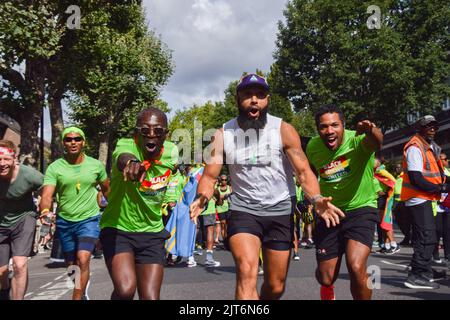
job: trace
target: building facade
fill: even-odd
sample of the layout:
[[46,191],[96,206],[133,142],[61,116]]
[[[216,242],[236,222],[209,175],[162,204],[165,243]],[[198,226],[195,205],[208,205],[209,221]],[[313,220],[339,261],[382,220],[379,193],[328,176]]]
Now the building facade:
[[1,112],[0,113],[0,140],[4,140],[3,139],[12,141],[18,148],[20,145],[20,126],[17,122],[7,115]]
[[[412,135],[416,134],[416,128],[412,123],[410,126],[397,130],[386,133],[385,132],[383,145],[380,154],[387,160],[397,162],[401,162],[403,154],[403,148],[406,142],[408,142]],[[442,111],[435,115],[434,115],[440,126],[435,138],[436,143],[441,147],[443,152],[450,156],[450,100],[448,97],[443,105]],[[414,118],[409,119],[414,121]]]

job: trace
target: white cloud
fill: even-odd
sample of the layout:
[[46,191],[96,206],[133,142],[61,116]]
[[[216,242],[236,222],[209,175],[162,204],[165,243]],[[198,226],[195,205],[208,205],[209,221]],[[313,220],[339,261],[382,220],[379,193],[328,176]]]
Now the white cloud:
[[208,0],[196,0],[192,7],[192,13],[189,18],[193,20],[193,25],[198,31],[203,32],[208,32],[213,33],[222,29],[224,25],[228,22],[232,15],[232,11],[230,5],[222,1],[211,2]]
[[231,81],[238,79],[244,71],[253,72],[258,69],[268,72],[273,61],[278,20],[283,20],[282,12],[285,8],[286,1],[274,0],[169,0],[144,0],[149,27],[155,31],[173,52],[173,59],[176,66],[167,86],[163,89],[161,98],[169,103],[170,107],[175,110],[194,104],[202,104],[209,100],[215,102],[224,98],[223,92]]

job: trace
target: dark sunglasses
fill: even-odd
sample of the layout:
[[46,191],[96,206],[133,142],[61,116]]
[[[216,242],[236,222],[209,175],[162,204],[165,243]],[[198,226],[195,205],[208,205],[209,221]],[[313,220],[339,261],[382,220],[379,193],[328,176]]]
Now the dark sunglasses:
[[435,125],[429,125],[425,127],[427,131],[428,130],[433,129],[436,131],[440,130],[439,129],[439,126]]
[[141,135],[148,136],[152,133],[150,132],[153,131],[153,135],[159,137],[164,135],[167,133],[167,129],[166,128],[158,127],[153,128],[145,127],[136,127],[136,129]]
[[66,143],[74,141],[76,142],[80,142],[84,140],[83,139],[82,137],[67,137],[62,140]]

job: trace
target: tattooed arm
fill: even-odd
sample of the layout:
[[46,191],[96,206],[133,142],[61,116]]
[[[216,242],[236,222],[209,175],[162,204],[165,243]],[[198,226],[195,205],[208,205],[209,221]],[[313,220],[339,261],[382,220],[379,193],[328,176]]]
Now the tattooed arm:
[[332,197],[324,197],[320,195],[320,187],[317,179],[310,167],[309,162],[301,147],[301,143],[299,135],[292,125],[282,122],[281,129],[281,135],[284,151],[291,163],[295,171],[297,178],[300,183],[306,197],[315,205],[317,214],[324,219],[328,227],[331,225],[339,224],[339,216],[344,217],[343,211],[331,204]]

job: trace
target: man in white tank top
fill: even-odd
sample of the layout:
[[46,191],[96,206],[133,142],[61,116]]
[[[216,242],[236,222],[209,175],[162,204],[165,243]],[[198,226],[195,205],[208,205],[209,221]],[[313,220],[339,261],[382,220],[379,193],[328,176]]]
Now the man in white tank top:
[[[236,299],[279,299],[285,290],[285,282],[289,265],[293,236],[293,197],[295,197],[295,188],[292,177],[294,168],[307,198],[315,204],[318,215],[324,219],[327,225],[336,225],[344,213],[330,203],[331,198],[322,197],[316,177],[311,170],[307,159],[302,150],[299,135],[291,125],[267,113],[270,98],[268,85],[265,79],[255,74],[249,74],[241,79],[236,90],[236,98],[240,116],[228,122],[214,134],[211,146],[211,159],[205,159],[207,164],[203,175],[199,183],[196,200],[191,204],[191,218],[195,221],[213,195],[216,178],[219,174],[224,163],[228,166],[233,193],[230,198],[230,207],[228,225],[229,246],[234,258],[237,272]],[[264,282],[259,296],[257,290],[257,280],[259,252],[262,247],[264,266]]]

